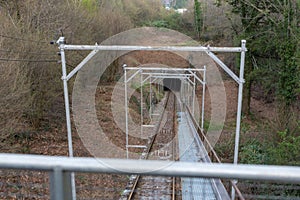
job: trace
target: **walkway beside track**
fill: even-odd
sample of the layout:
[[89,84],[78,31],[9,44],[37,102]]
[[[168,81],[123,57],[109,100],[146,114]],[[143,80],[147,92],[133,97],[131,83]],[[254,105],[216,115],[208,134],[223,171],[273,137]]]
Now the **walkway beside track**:
[[[178,120],[178,133],[179,151],[180,161],[189,162],[202,162],[209,163],[211,162],[205,149],[190,118],[189,114],[186,112],[177,112]],[[185,200],[199,199],[204,200],[229,200],[230,198],[223,185],[219,179],[192,178],[181,178],[182,194],[182,199]]]

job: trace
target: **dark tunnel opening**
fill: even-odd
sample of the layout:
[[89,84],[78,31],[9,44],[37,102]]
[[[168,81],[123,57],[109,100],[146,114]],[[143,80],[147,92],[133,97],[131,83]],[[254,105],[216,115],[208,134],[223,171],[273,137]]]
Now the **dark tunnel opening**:
[[163,82],[164,90],[165,91],[170,91],[170,90],[172,91],[179,92],[181,88],[181,80],[176,78],[164,78]]

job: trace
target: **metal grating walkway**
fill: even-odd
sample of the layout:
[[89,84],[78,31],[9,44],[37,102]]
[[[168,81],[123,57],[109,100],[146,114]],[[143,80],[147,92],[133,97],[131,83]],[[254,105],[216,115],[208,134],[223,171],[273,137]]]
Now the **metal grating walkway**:
[[[179,147],[180,161],[191,162],[211,162],[199,138],[196,134],[196,130],[192,124],[187,113],[185,112],[177,112],[178,120],[178,137]],[[199,178],[181,178],[182,192],[182,200],[192,200],[197,199],[206,200],[229,199],[229,196],[226,191],[223,185],[220,186],[220,180],[209,179]]]

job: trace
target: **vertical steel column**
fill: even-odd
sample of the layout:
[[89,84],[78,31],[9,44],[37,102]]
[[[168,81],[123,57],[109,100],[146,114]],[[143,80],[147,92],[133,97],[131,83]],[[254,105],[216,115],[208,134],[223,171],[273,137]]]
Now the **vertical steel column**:
[[143,71],[140,67],[140,95],[141,93],[140,98],[140,102],[141,100],[140,104],[141,108],[141,113],[140,111],[141,115],[140,118],[141,124],[141,126],[140,135],[142,139],[143,129],[143,73],[142,75]]
[[202,104],[201,119],[201,128],[203,132],[204,129],[204,120],[205,104],[205,100],[206,84],[206,66],[204,66],[203,77],[202,93]]
[[[246,48],[246,40],[242,40],[241,43],[242,43],[241,47],[242,47],[241,57],[240,66],[239,83],[238,98],[238,104],[237,113],[236,128],[235,143],[234,156],[234,164],[237,164],[238,162],[239,141],[240,135],[240,129],[242,110],[242,103],[243,93],[244,75],[245,58]],[[231,196],[233,200],[235,197],[235,191],[233,187],[232,189],[232,194]],[[236,182],[235,180],[234,182]]]
[[[65,108],[66,116],[67,129],[68,143],[69,157],[73,157],[72,137],[71,127],[70,110],[69,102],[68,89],[68,83],[67,76],[66,61],[64,47],[64,39],[62,36],[60,39],[60,50],[62,65],[62,77],[64,89]],[[72,195],[74,200],[76,199],[75,177],[74,173],[73,172],[71,175],[72,183]]]
[[181,83],[180,92],[180,100],[183,100],[183,81],[185,80],[181,79]]
[[160,80],[158,80],[157,85],[158,89],[157,87],[158,91],[158,94],[160,94]]
[[126,155],[127,159],[129,158],[128,145],[129,145],[128,142],[129,139],[127,138],[129,137],[128,134],[129,134],[128,131],[128,102],[127,85],[127,73],[126,69],[127,65],[125,63],[123,66],[124,74],[125,94],[125,124],[126,140]]
[[184,105],[185,101],[185,80],[183,80],[182,83],[182,99],[181,99]]
[[150,89],[150,97],[149,102],[150,106],[149,111],[150,120],[152,120],[152,78],[150,74],[150,87],[149,85]]
[[63,174],[61,169],[57,168],[52,171],[54,172],[50,172],[50,196],[51,200],[64,200],[64,194],[63,196],[64,191],[63,184]]
[[188,99],[189,109],[192,110],[191,108],[192,106],[192,98],[191,83],[190,82],[186,83],[188,84]]
[[240,133],[240,129],[242,110],[242,102],[243,92],[244,74],[245,59],[246,45],[246,40],[242,40],[242,48],[240,66],[240,72],[239,76],[240,82],[239,81],[238,99],[237,118],[236,125],[237,123],[236,128],[235,145],[234,160],[234,164],[237,164],[238,162],[239,141]]
[[63,172],[61,168],[57,167],[51,172],[50,173],[50,199],[53,200],[71,200],[72,198],[72,184],[71,177],[72,177],[70,172]]
[[193,103],[192,107],[192,111],[194,118],[195,116],[195,94],[196,84],[196,80],[195,75],[196,77],[196,72],[192,73],[194,74],[193,81],[193,97],[192,102],[193,100],[192,105]]
[[187,84],[185,79],[184,86],[184,102],[188,108],[187,95]]

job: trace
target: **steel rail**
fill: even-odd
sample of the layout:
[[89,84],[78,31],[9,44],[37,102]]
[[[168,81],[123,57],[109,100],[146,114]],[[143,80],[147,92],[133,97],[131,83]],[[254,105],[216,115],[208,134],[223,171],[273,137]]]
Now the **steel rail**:
[[[163,116],[165,112],[166,107],[168,103],[170,95],[170,93],[169,92],[165,103],[163,108],[164,108],[163,110],[160,118],[156,128],[155,131],[155,133],[151,140],[150,144],[147,149],[146,152],[146,157],[143,159],[148,159],[149,155],[150,152],[152,148],[160,127]],[[139,174],[136,178],[132,187],[129,195],[127,199],[130,200],[133,198],[134,194],[135,191],[137,186],[140,179],[140,175]]]
[[203,68],[171,68],[163,67],[165,68],[159,67],[126,67],[127,70],[138,70],[143,69],[143,71],[165,71],[163,72],[169,71],[167,72],[171,71],[175,72],[180,71],[205,71],[205,69]]
[[[173,137],[177,136],[176,135],[175,133],[176,127],[175,128],[176,117],[176,108],[175,110],[176,106],[176,97],[174,93],[174,97],[173,112]],[[176,198],[176,177],[172,177],[172,200],[175,200]],[[177,146],[174,144],[174,140],[172,143],[172,156],[174,161],[177,161],[176,156],[177,156],[176,153]]]

